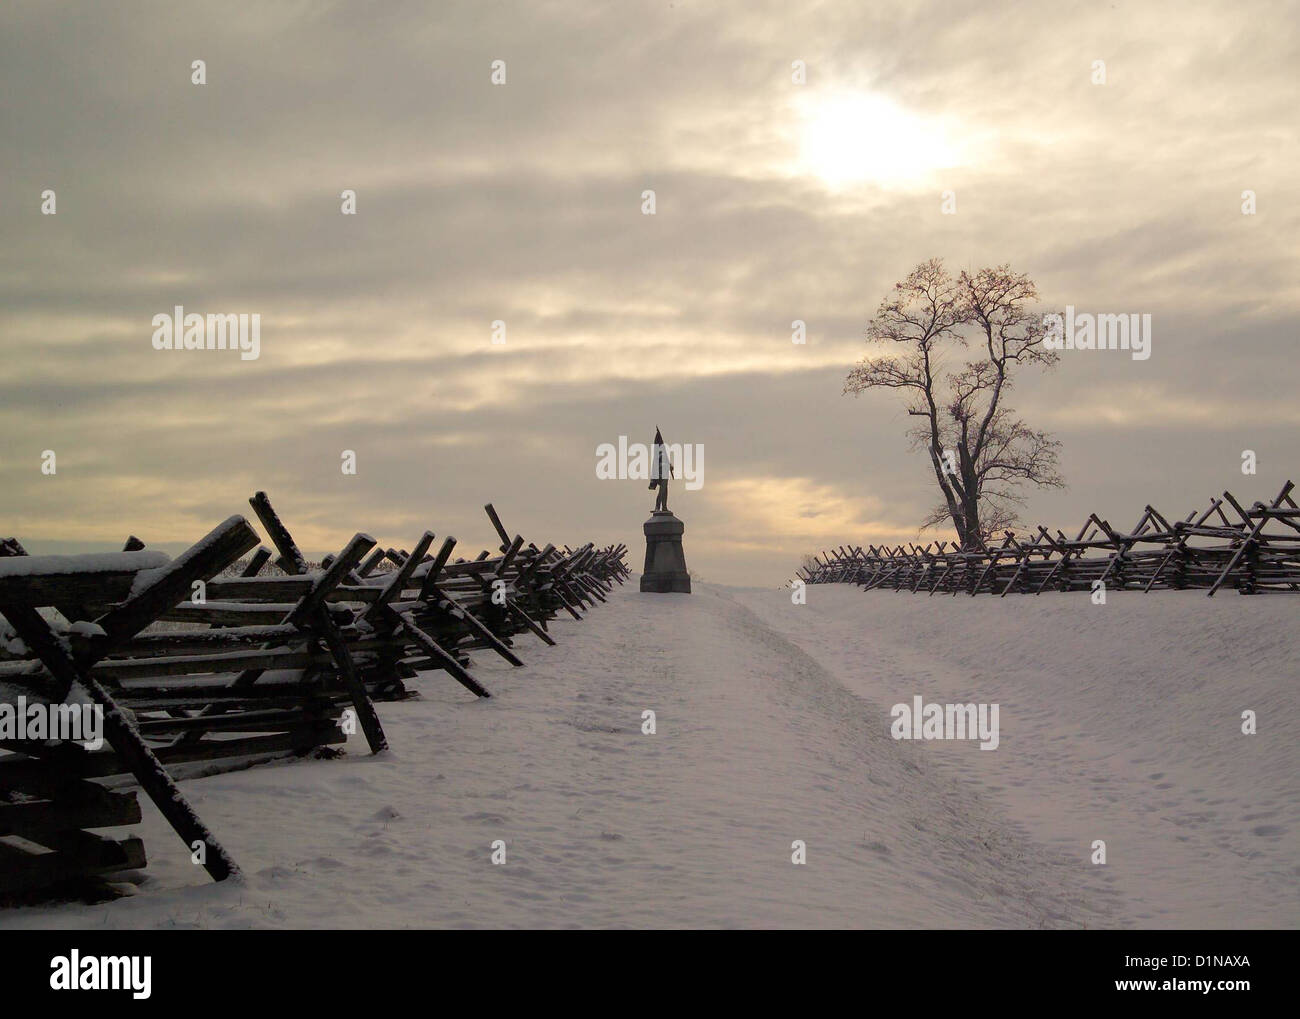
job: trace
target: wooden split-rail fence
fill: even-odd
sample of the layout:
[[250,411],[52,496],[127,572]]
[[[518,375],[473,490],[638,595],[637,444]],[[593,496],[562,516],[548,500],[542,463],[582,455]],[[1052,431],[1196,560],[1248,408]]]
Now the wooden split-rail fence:
[[539,547],[507,532],[493,506],[484,507],[502,543],[497,551],[452,560],[456,539],[425,532],[409,551],[380,547],[369,535],[357,533],[343,549],[313,569],[268,500],[260,491],[250,501],[274,551],[242,516],[231,516],[175,560],[130,537],[123,552],[88,556],[28,556],[16,538],[0,541],[0,707],[90,704],[102,720],[103,748],[37,738],[0,738],[0,902],[55,894],[100,894],[112,874],[146,865],[139,837],[112,838],[89,830],[134,824],[142,818],[136,790],[143,790],[214,880],[237,874],[236,863],[187,801],[176,780],[309,753],[328,755],[353,732],[361,732],[373,754],[388,746],[374,701],[402,699],[418,673],[439,669],[477,698],[491,695],[471,671],[470,652],[481,648],[521,667],[513,638],[524,633],[554,645],[547,623],[561,612],[577,619],[629,576],[625,546]]
[[1002,542],[967,550],[943,541],[905,547],[845,546],[818,554],[796,574],[805,584],[842,583],[912,592],[980,594],[1040,593],[1045,590],[1091,591],[1097,588],[1140,590],[1205,589],[1210,597],[1226,586],[1246,595],[1272,591],[1300,591],[1300,509],[1292,497],[1293,483],[1288,481],[1273,500],[1245,506],[1226,491],[1205,509],[1172,522],[1148,504],[1135,526],[1125,532],[1093,513],[1073,538],[1040,525],[1031,537],[1007,531]]

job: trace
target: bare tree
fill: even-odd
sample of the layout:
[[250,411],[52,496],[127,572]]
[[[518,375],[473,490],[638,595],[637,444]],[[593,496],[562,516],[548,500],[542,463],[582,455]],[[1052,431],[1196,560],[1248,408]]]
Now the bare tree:
[[[1033,281],[1005,265],[952,277],[939,258],[919,264],[881,303],[867,330],[868,343],[896,344],[904,348],[864,359],[849,372],[843,392],[856,395],[878,386],[903,391],[908,414],[919,419],[907,432],[915,447],[926,449],[943,500],[922,524],[923,529],[950,520],[963,547],[979,547],[991,533],[1015,524],[1023,499],[1018,490],[1024,483],[1053,488],[1065,487],[1057,469],[1059,442],[1025,424],[1004,401],[1018,368],[1028,365],[1053,367],[1060,354],[1044,347],[1043,315],[1030,307],[1038,297]],[[967,349],[979,352],[968,360],[954,361],[953,352]]]

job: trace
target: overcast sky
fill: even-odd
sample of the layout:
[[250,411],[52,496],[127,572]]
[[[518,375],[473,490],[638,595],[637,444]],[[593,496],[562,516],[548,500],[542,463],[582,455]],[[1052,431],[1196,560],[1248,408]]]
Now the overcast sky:
[[[1011,403],[1031,424],[1057,433],[1069,491],[1031,495],[1025,518],[1075,530],[1091,510],[1128,526],[1148,503],[1181,517],[1227,487],[1250,500],[1268,498],[1299,469],[1296,339],[1300,313],[1297,5],[1280,3],[571,2],[58,4],[47,0],[0,9],[0,530],[39,552],[117,548],[128,533],[174,551],[267,490],[309,555],[337,549],[358,529],[407,548],[426,527],[478,549],[494,543],[482,503],[531,541],[628,543],[638,570],[652,494],[643,482],[597,480],[595,447],[625,436],[704,445],[704,487],[672,493],[690,568],[707,581],[774,585],[789,577],[801,554],[829,544],[908,540],[935,500],[929,462],[907,448],[903,407],[887,392],[840,395],[878,301],[920,260],[939,255],[955,270],[1007,262],[1036,279],[1045,305],[1153,315],[1153,355],[1067,351],[1053,374],[1024,376]],[[185,310],[261,314],[261,356],[152,349],[153,315]],[[1259,476],[1241,476],[1241,450],[1258,452]],[[356,191],[356,216],[340,214],[342,190]],[[341,473],[342,450],[357,451],[357,475]],[[57,474],[41,474],[42,451],[56,451]],[[56,215],[41,215],[43,190],[56,191]],[[808,343],[791,343],[793,320],[807,322]],[[192,84],[192,61],[206,61],[206,85]],[[491,344],[492,321],[506,322],[506,343]],[[1244,190],[1256,192],[1257,214],[1242,215]],[[656,215],[641,213],[645,189],[656,191]]]

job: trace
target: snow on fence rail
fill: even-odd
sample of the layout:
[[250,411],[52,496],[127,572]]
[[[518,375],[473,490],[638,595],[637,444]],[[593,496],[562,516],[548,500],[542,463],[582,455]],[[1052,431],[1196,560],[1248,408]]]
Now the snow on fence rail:
[[1288,480],[1272,503],[1256,502],[1247,509],[1227,491],[1203,510],[1171,523],[1149,504],[1133,529],[1123,532],[1092,513],[1074,539],[1040,525],[1030,541],[1007,531],[1000,545],[965,550],[942,540],[922,547],[845,546],[815,555],[813,564],[796,572],[804,584],[849,583],[871,588],[948,593],[1039,593],[1050,588],[1065,591],[1090,591],[1102,584],[1114,590],[1205,589],[1210,597],[1226,585],[1242,594],[1300,590],[1300,509],[1290,495],[1295,485]]
[[356,723],[374,754],[388,746],[374,701],[401,699],[419,671],[440,669],[478,698],[491,695],[470,671],[469,651],[484,648],[521,667],[512,638],[525,632],[553,645],[546,623],[562,611],[576,618],[628,576],[625,546],[539,547],[509,534],[490,503],[485,509],[502,542],[496,553],[482,551],[474,560],[451,559],[457,540],[449,537],[431,554],[436,535],[426,531],[409,551],[381,547],[361,532],[313,570],[263,492],[249,500],[275,550],[259,546],[260,537],[243,516],[230,517],[174,561],[131,536],[123,552],[88,556],[28,556],[17,539],[0,539],[0,712],[88,702],[101,712],[105,746],[95,751],[77,743],[0,733],[0,901],[74,885],[87,889],[103,876],[146,865],[139,838],[112,839],[86,830],[136,823],[142,818],[135,792],[95,781],[130,774],[216,881],[238,872],[233,860],[200,819],[175,783],[186,774],[232,770],[286,756],[329,752]]

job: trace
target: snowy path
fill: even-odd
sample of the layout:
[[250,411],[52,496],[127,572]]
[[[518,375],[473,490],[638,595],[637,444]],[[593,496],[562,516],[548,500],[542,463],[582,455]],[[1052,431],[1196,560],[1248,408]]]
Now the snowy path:
[[[952,615],[901,612],[908,596],[814,588],[810,606],[791,607],[787,593],[701,586],[691,597],[640,595],[631,583],[580,622],[557,621],[555,649],[521,640],[528,668],[516,670],[480,654],[477,672],[497,696],[475,703],[441,673],[421,678],[422,700],[379,706],[394,751],[369,759],[355,738],[341,761],[289,764],[188,782],[185,791],[246,872],[244,884],[210,885],[148,804],[141,829],[151,861],[137,895],[102,907],[45,907],[0,913],[0,927],[803,926],[905,927],[1166,925],[1200,922],[1296,924],[1294,739],[1278,763],[1276,741],[1256,743],[1258,757],[1203,777],[1196,796],[1177,783],[1207,750],[1201,741],[1176,760],[1163,760],[1166,744],[1127,745],[1131,732],[1117,729],[1092,750],[1083,743],[1116,710],[1109,685],[1066,708],[1028,695],[1078,683],[1075,664],[1050,678],[1025,669],[974,678],[951,648],[933,656],[918,649],[963,625],[964,604]],[[907,696],[962,689],[979,699],[1004,701],[1002,750],[980,753],[973,744],[898,743],[887,737],[888,705]],[[1264,687],[1294,690],[1291,637],[1268,657]],[[1198,875],[1220,878],[1212,894],[1162,873],[1208,851]],[[1176,855],[1180,835],[1192,840],[1187,855],[1152,858],[1150,845],[1130,841],[1145,828],[1160,830]],[[1295,723],[1294,696],[1252,699],[1277,727]],[[1104,868],[1087,864],[1086,839],[1109,836],[1112,862]],[[1189,809],[1234,822],[1227,845],[1205,844],[1215,825]],[[1239,776],[1258,778],[1250,803],[1232,800]],[[1134,803],[1129,774],[1151,782],[1150,798]],[[807,865],[789,861],[794,839],[807,842]],[[490,844],[507,842],[507,864],[492,866]],[[657,712],[657,735],[640,733],[645,709]],[[1134,688],[1169,695],[1147,675]],[[1129,862],[1136,852],[1148,863],[1135,880]],[[1101,835],[1092,811],[1107,804]]]

